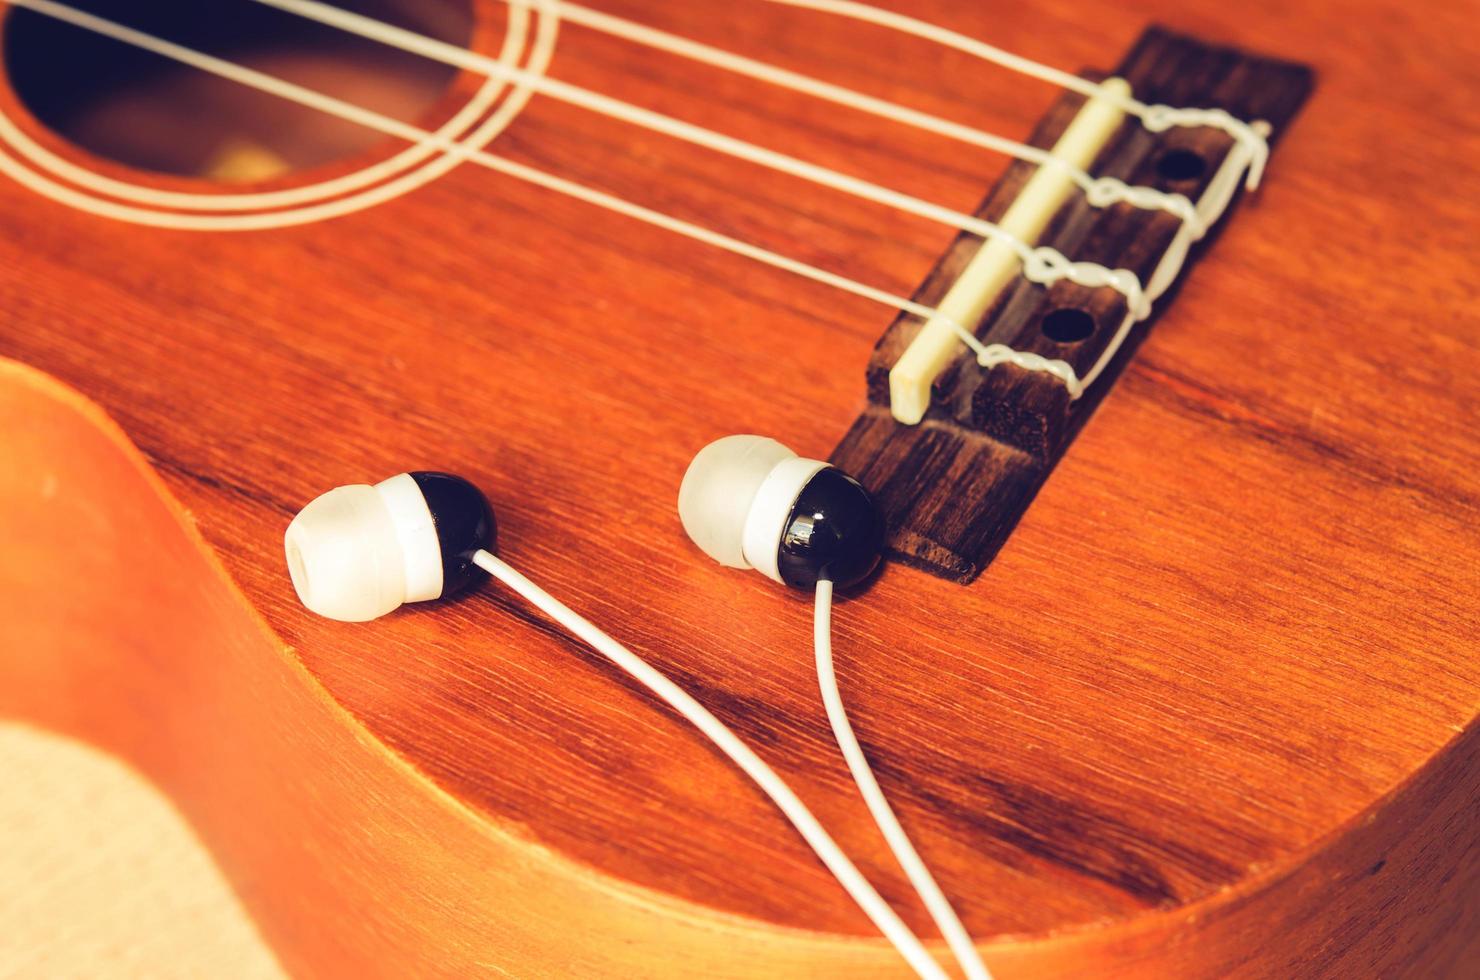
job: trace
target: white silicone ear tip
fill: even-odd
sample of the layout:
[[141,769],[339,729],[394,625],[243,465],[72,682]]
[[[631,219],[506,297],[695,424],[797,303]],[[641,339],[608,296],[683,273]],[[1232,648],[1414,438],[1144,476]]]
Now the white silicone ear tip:
[[312,501],[291,522],[285,534],[285,554],[293,583],[302,603],[313,612],[332,619],[351,622],[367,621],[393,611],[406,600],[405,560],[389,508],[376,489],[364,484],[335,488]]
[[775,440],[755,435],[734,435],[717,440],[700,451],[688,467],[680,489],[678,507],[684,529],[693,542],[713,559],[728,567],[750,568],[744,552],[744,532],[752,501],[775,466],[797,455]]

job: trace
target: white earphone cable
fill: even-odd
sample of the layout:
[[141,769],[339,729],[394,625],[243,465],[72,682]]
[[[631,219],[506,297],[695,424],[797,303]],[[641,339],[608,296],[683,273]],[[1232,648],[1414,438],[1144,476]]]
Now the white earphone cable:
[[831,637],[831,615],[833,583],[825,578],[817,582],[815,598],[814,639],[817,672],[822,697],[835,738],[858,788],[888,845],[938,927],[969,980],[991,980],[991,974],[982,961],[973,941],[901,826],[876,779],[849,722],[840,694],[833,663]]
[[948,980],[948,976],[919,940],[865,878],[789,785],[708,709],[655,668],[488,551],[480,550],[473,555],[474,563],[636,679],[703,733],[771,798],[843,887],[921,977],[931,980]]

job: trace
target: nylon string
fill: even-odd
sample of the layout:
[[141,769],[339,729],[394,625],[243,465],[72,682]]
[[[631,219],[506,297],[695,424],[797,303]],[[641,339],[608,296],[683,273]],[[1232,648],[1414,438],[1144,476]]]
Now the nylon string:
[[[226,61],[51,0],[1,0],[411,143],[413,152],[441,151],[447,160],[471,162],[918,317],[944,319],[985,369],[1004,362],[1056,376],[1076,398],[1118,348],[1130,324],[1149,315],[1149,299],[1137,276],[1127,270],[1071,260],[1053,247],[1034,247],[988,221],[871,182],[511,65],[487,56],[313,0],[254,0],[268,6],[517,86],[517,95],[539,92],[562,101],[988,239],[1001,241],[1017,254],[1027,279],[1043,286],[1065,279],[1090,288],[1110,287],[1125,297],[1127,319],[1090,375],[1082,381],[1065,362],[980,341],[970,328],[943,317],[935,308],[511,160],[449,138],[447,126],[435,133],[255,70]],[[511,6],[548,12],[614,35],[1047,166],[1063,167],[1094,207],[1123,201],[1137,207],[1165,209],[1183,220],[1183,238],[1200,238],[1206,227],[1188,198],[1107,178],[1096,179],[1041,150],[672,35],[557,0],[506,0]],[[823,0],[768,0],[858,19],[919,36],[1091,97],[1106,95],[1093,83],[928,24],[864,4]],[[1178,109],[1115,98],[1111,100],[1153,129],[1177,125],[1215,125],[1232,132],[1243,126],[1263,145],[1263,136],[1220,110]],[[25,184],[82,209],[124,220],[140,220],[148,212],[78,194],[25,170],[0,153],[0,167]],[[67,175],[83,185],[119,184],[70,165]],[[207,228],[213,221],[181,215],[148,223]],[[1257,181],[1264,156],[1245,147],[1249,182]],[[0,137],[24,136],[9,121],[0,116]]]

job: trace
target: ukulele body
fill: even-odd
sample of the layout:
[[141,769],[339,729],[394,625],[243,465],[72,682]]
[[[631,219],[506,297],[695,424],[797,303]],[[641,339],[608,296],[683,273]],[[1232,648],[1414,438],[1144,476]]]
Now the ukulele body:
[[[902,962],[764,798],[679,720],[602,660],[493,586],[357,627],[316,619],[297,603],[284,568],[281,534],[295,511],[325,488],[422,468],[460,473],[485,490],[499,513],[500,555],[686,686],[785,776],[913,928],[934,934],[852,787],[815,690],[808,597],[714,565],[688,544],[676,519],[677,486],[693,452],[720,435],[757,431],[824,458],[866,407],[865,373],[888,311],[466,163],[408,193],[334,219],[246,232],[180,231],[110,220],[0,181],[0,714],[79,737],[123,758],[161,786],[201,833],[285,967],[301,976],[905,976]],[[1467,11],[1365,1],[1332,14],[1285,5],[1136,0],[1109,17],[1076,0],[1044,0],[1033,19],[940,0],[895,0],[890,6],[1063,67],[1111,68],[1149,24],[1312,65],[1321,82],[1278,146],[1260,191],[1241,202],[978,578],[967,586],[895,563],[837,607],[835,646],[843,695],[881,784],[997,976],[1466,976],[1480,965],[1480,572],[1480,366],[1471,307],[1480,134],[1467,110],[1480,59]],[[951,244],[953,231],[536,96],[488,148],[908,296]],[[561,25],[550,75],[970,211],[1005,168],[1004,158]],[[1050,87],[867,26],[764,2],[716,6],[627,0],[602,9],[1008,135],[1026,136],[1058,96]],[[53,134],[3,85],[0,110],[39,145],[98,174],[163,191],[222,190],[109,162]],[[279,191],[353,174],[405,148],[386,140],[355,156],[248,188]],[[507,7],[476,4],[470,44],[495,53],[506,40]],[[460,74],[423,122],[434,127],[477,93],[483,80]]]

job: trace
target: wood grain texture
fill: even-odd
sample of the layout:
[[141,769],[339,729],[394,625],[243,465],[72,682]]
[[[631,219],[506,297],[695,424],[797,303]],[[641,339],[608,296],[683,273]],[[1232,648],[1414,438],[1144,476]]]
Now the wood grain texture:
[[[861,479],[887,518],[889,557],[966,584],[982,573],[1146,334],[1156,317],[1135,324],[1100,378],[1075,400],[1059,378],[1005,364],[984,372],[964,344],[934,383],[925,425],[896,425],[890,410],[890,372],[924,327],[920,317],[900,312],[876,346],[866,369],[869,405],[831,454],[830,461]],[[1146,104],[1215,108],[1268,125],[1272,147],[1285,135],[1313,82],[1308,68],[1202,42],[1152,27],[1110,74],[1126,81]],[[1079,379],[1087,378],[1115,338],[1127,313],[1126,297],[1113,289],[1092,289],[1064,280],[1046,288],[1021,277],[992,302],[979,323],[967,324],[981,341],[1068,363]],[[1149,290],[1183,223],[1165,211],[1130,206],[1091,207],[1084,194],[1073,194],[1055,214],[1036,243],[1081,261],[1130,272]],[[1216,129],[1175,127],[1159,135],[1130,119],[1114,133],[1090,168],[1093,174],[1201,201],[1235,146],[1230,136]],[[923,306],[936,307],[978,252],[983,240],[962,231],[911,298]],[[1038,166],[1014,160],[975,213],[988,221],[1000,221]],[[1084,97],[1067,92],[1039,123],[1028,143],[1046,149],[1053,147],[1085,104]],[[1049,335],[1049,319],[1067,312],[1086,317],[1086,336],[1061,341]],[[1184,278],[1223,228],[1219,223],[1189,249],[1180,273]],[[1151,310],[1159,316],[1172,303],[1179,279]],[[1195,168],[1182,174],[1164,164],[1179,157]]]
[[[0,499],[9,515],[0,583],[8,603],[0,631],[0,711],[86,740],[129,760],[171,795],[207,840],[290,972],[305,976],[817,976],[896,976],[904,967],[883,940],[784,928],[631,885],[572,861],[444,792],[342,710],[259,617],[123,433],[74,393],[20,365],[0,361],[0,419],[14,466],[0,473]],[[1480,854],[1473,845],[1473,775],[1480,760],[1480,741],[1473,726],[1394,792],[1374,802],[1361,821],[1211,897],[1104,927],[998,939],[985,950],[998,976],[1077,976],[1093,966],[1114,975],[1456,974],[1475,956],[1474,884],[1480,876]],[[71,571],[106,590],[59,589],[34,570],[54,557],[57,541],[79,532],[151,542],[147,550],[122,545],[79,549]],[[1084,832],[1073,813],[1058,813],[1054,828]]]
[[[902,970],[779,815],[671,715],[498,589],[354,628],[315,619],[296,604],[282,567],[281,534],[292,513],[324,488],[421,467],[464,473],[495,500],[504,556],[688,686],[785,773],[913,926],[928,929],[833,750],[811,673],[807,600],[710,564],[684,541],[673,507],[684,465],[710,438],[748,429],[822,456],[863,406],[862,371],[887,318],[879,309],[468,167],[408,198],[336,223],[230,237],[161,232],[101,221],[0,184],[0,350],[73,386],[113,417],[185,510],[208,554],[94,415],[8,376],[0,690],[6,709],[94,739],[136,762],[182,802],[289,968],[299,973],[541,971],[750,974]],[[1108,64],[1151,22],[1313,64],[1323,81],[1269,174],[1073,445],[988,572],[968,590],[895,566],[837,611],[839,674],[861,738],[904,822],[999,972],[1011,975],[1450,974],[1474,971],[1476,903],[1480,450],[1473,424],[1480,398],[1470,262],[1480,137],[1466,101],[1480,74],[1467,12],[1368,0],[1335,17],[1263,0],[1238,6],[1134,0],[1114,19],[1073,0],[1045,0],[1038,21],[939,0],[897,0],[906,10],[1066,67]],[[539,100],[496,143],[505,153],[906,293],[950,242],[950,232]],[[1002,169],[1002,160],[565,28],[556,75],[967,209]],[[1027,134],[1054,92],[910,41],[757,1],[716,6],[621,0],[603,8],[1005,133]],[[66,536],[88,545],[75,588],[34,573]],[[88,490],[64,519],[41,503],[43,462]]]

